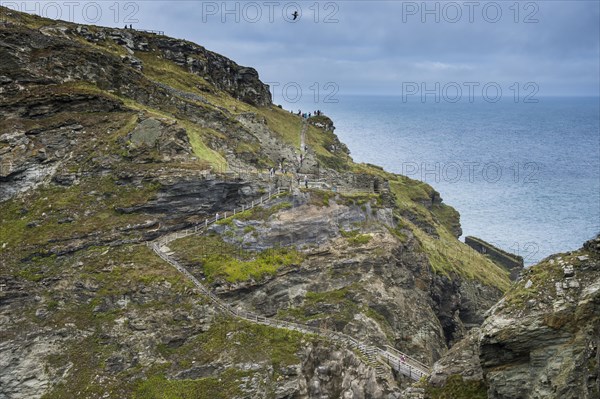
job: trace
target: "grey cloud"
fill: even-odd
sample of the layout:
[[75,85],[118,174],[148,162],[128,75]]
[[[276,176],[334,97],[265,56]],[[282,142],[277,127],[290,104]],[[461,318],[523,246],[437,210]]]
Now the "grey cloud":
[[[299,2],[302,18],[298,23],[289,23],[281,15],[282,6],[291,2],[280,1],[272,24],[268,19],[267,8],[262,1],[255,2],[262,7],[263,15],[256,23],[249,23],[242,14],[237,24],[229,14],[226,23],[222,23],[220,15],[202,15],[208,6],[216,5],[221,9],[223,2],[177,1],[140,1],[137,15],[137,27],[161,30],[172,36],[188,39],[229,57],[241,64],[256,67],[264,81],[279,82],[297,81],[307,86],[314,82],[336,81],[345,92],[393,93],[398,91],[404,81],[450,81],[457,80],[518,82],[539,81],[540,88],[551,94],[599,94],[600,20],[600,3],[588,1],[550,1],[520,2],[519,23],[514,22],[513,2],[494,2],[502,7],[503,16],[497,23],[489,23],[476,11],[473,24],[468,19],[463,2],[427,2],[427,7],[447,7],[462,6],[463,16],[456,24],[442,19],[436,24],[429,14],[427,23],[422,23],[420,15],[410,15],[403,19],[402,11],[411,6],[421,6],[425,2],[377,1],[359,1],[319,2],[319,23],[313,22],[315,1]],[[105,14],[99,24],[122,26],[122,18],[115,22],[107,8],[113,3],[101,2]],[[323,19],[334,10],[339,23],[324,23]],[[538,22],[527,24],[522,21],[533,9]],[[479,2],[479,9],[492,2]],[[240,9],[249,2],[238,2]],[[232,10],[234,3],[229,2],[227,7]]]

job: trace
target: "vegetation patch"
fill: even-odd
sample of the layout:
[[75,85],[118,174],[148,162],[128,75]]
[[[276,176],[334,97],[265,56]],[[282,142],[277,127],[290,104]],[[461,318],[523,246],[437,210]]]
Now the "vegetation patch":
[[229,368],[218,375],[214,377],[209,377],[192,380],[188,379],[168,379],[161,375],[155,375],[139,383],[136,388],[134,398],[141,399],[225,399],[241,396],[243,393],[241,387],[244,383],[243,378],[251,375],[251,372],[236,370],[238,369]]
[[[352,162],[347,152],[345,145],[341,144],[333,132],[329,131],[325,131],[309,124],[306,134],[306,143],[312,151],[314,151],[322,166],[332,168],[338,170],[347,170]],[[268,108],[256,108],[255,112],[264,117],[270,130],[274,132],[284,142],[296,148],[300,148],[300,134],[303,124],[303,119],[300,117],[280,108],[275,106]],[[332,153],[330,150],[335,143],[340,149]]]
[[[119,184],[118,180],[108,177],[90,178],[68,187],[51,184],[23,196],[0,203],[0,255],[4,256],[19,247],[22,258],[28,249],[39,253],[45,248],[51,248],[57,243],[99,232],[109,232],[118,227],[143,223],[147,220],[147,215],[139,214],[123,214],[117,210],[145,203],[154,198],[160,186],[152,183],[144,183],[140,185]],[[21,258],[17,258],[11,263],[15,263]]]
[[219,235],[203,235],[201,236],[192,236],[171,242],[170,247],[188,263],[201,265],[204,276],[211,282],[221,278],[229,282],[245,281],[251,279],[259,280],[267,276],[273,276],[281,267],[300,265],[304,259],[304,255],[292,248],[283,247],[267,249],[259,252],[248,251],[236,245],[224,242]]
[[438,226],[439,238],[435,238],[428,235],[419,228],[411,223],[407,222],[426,255],[434,272],[439,274],[446,275],[455,274],[473,280],[477,280],[483,283],[497,288],[503,292],[506,292],[510,286],[509,272],[492,262],[487,258],[458,240],[442,226]]
[[355,246],[355,247],[364,245],[370,242],[372,238],[372,236],[368,234],[360,234],[356,236],[348,239],[348,241],[351,246]]
[[386,226],[389,232],[397,238],[403,243],[407,243],[409,238],[407,232],[408,234],[408,230],[406,227],[405,228],[403,223],[398,223],[398,224],[395,228],[388,226]]
[[434,204],[431,208],[431,212],[435,217],[439,223],[445,227],[449,232],[455,231],[460,228],[460,216],[458,212],[452,207],[445,204]]
[[213,167],[222,169],[227,167],[227,162],[221,154],[214,150],[208,147],[205,143],[206,138],[216,134],[212,130],[207,128],[201,129],[194,124],[186,122],[182,122],[182,124],[186,129],[187,134],[194,153],[200,160],[205,162]]
[[183,67],[176,64],[169,60],[163,58],[156,55],[156,52],[140,52],[135,53],[136,57],[143,61],[144,69],[144,75],[159,82],[166,84],[176,89],[202,96],[207,92],[213,91],[212,86],[201,77],[195,74],[186,71]]
[[[75,334],[60,351],[43,359],[50,369],[60,369],[71,365],[65,381],[57,385],[45,395],[45,399],[80,397],[131,397],[135,382],[140,376],[141,366],[132,366],[114,375],[106,372],[107,360],[120,350],[118,340],[113,339],[116,319],[124,317],[133,309],[138,317],[150,314],[156,317],[167,310],[170,315],[174,304],[180,309],[187,309],[191,302],[199,300],[187,292],[193,285],[173,268],[159,258],[146,245],[125,245],[120,247],[93,247],[69,256],[44,258],[45,271],[61,277],[61,284],[69,289],[56,290],[50,289],[45,292],[47,316],[42,319],[34,318],[37,328],[71,328],[75,331],[85,331],[85,334]],[[117,301],[126,296],[138,296],[138,301],[131,300],[125,305],[116,305]],[[152,294],[140,294],[150,287],[161,285],[169,288],[151,290]],[[98,378],[102,378],[104,383],[98,383]],[[162,328],[168,328],[168,324],[162,324]]]
[[162,355],[172,363],[174,369],[189,368],[193,361],[199,364],[207,364],[226,357],[233,362],[244,363],[250,362],[270,364],[277,369],[296,364],[300,361],[297,355],[305,341],[316,338],[292,331],[265,326],[240,320],[223,317],[212,323],[210,329],[187,341],[182,345],[176,348],[161,347],[160,351]]
[[[521,279],[513,284],[505,297],[505,303],[512,307],[520,309],[524,308],[528,300],[534,299],[538,299],[551,293],[555,293],[555,282],[563,281],[563,270],[556,260],[552,263],[547,259],[525,270]],[[526,288],[527,283],[530,279],[531,285]]]
[[347,238],[348,242],[351,246],[359,246],[364,245],[371,241],[372,236],[368,234],[360,234],[359,230],[353,230],[347,231],[340,229],[340,233],[343,237]]
[[335,198],[336,194],[330,191],[323,190],[317,189],[302,189],[302,191],[310,193],[309,200],[309,204],[314,206],[323,207],[328,207],[330,204],[330,199]]
[[452,375],[448,377],[445,385],[441,388],[437,388],[427,385],[425,388],[425,397],[429,399],[487,399],[487,388],[483,381],[464,381],[461,375]]

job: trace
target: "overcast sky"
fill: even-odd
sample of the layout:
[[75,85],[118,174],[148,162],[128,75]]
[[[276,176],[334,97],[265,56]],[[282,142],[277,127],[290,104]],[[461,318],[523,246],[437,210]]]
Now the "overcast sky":
[[[524,92],[540,89],[538,95],[599,95],[600,59],[600,2],[594,1],[449,1],[277,1],[204,2],[198,1],[140,1],[116,3],[112,1],[78,2],[74,7],[58,0],[59,10],[49,2],[29,3],[29,9],[53,18],[60,10],[62,19],[120,27],[131,22],[134,27],[164,31],[167,35],[190,40],[229,57],[240,64],[256,68],[264,82],[273,83],[276,102],[280,97],[284,85],[295,82],[306,92],[314,91],[316,81],[323,95],[339,87],[339,94],[399,94],[415,83],[432,89],[437,81],[442,86],[454,82],[468,90],[466,83],[476,82],[475,95],[486,83],[495,82],[505,90],[517,82],[522,92],[528,82],[536,83]],[[292,21],[294,10],[299,12],[298,20]],[[11,2],[1,1],[5,5],[11,6]]]

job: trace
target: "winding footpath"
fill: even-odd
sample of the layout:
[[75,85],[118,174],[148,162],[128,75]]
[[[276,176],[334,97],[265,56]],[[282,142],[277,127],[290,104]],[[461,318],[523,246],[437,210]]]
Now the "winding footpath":
[[306,134],[308,127],[308,121],[304,118],[300,136],[300,151],[303,155],[306,151]]
[[[165,261],[174,267],[195,285],[202,293],[208,297],[217,310],[228,315],[254,323],[303,333],[316,335],[358,351],[362,356],[368,365],[375,368],[378,375],[382,375],[387,372],[386,365],[400,373],[414,380],[418,380],[430,373],[426,365],[389,346],[382,348],[366,344],[346,334],[292,322],[266,317],[253,312],[242,311],[234,308],[214,294],[209,288],[204,285],[173,257],[171,252],[167,245],[172,241],[203,232],[210,225],[228,216],[226,212],[222,217],[217,214],[192,228],[168,234],[146,244]],[[233,211],[230,215],[234,215],[238,212],[254,208],[268,202],[277,195],[288,192],[288,190],[280,188],[275,192],[262,197],[258,200]]]

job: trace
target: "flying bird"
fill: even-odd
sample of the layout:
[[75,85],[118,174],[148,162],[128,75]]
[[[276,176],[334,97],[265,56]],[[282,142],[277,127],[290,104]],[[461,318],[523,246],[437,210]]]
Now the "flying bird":
[[298,18],[299,14],[297,10],[296,11],[295,10],[293,14],[292,14],[294,22],[297,18]]

